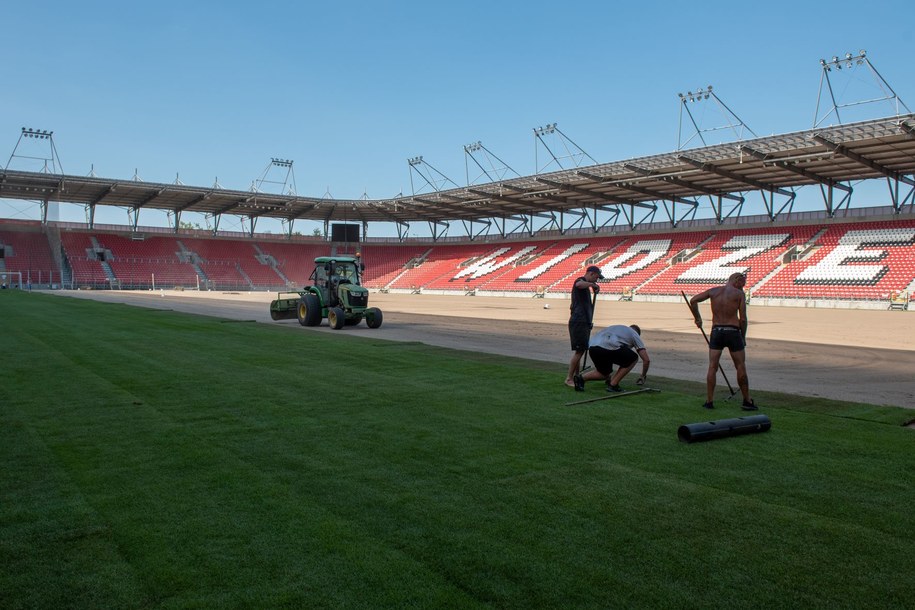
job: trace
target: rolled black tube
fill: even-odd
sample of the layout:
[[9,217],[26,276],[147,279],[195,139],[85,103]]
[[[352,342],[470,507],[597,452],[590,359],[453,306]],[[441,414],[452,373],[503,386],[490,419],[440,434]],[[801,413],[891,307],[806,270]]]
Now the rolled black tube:
[[678,440],[688,443],[705,441],[745,434],[769,431],[771,427],[771,421],[767,415],[755,415],[742,417],[681,425],[678,429]]

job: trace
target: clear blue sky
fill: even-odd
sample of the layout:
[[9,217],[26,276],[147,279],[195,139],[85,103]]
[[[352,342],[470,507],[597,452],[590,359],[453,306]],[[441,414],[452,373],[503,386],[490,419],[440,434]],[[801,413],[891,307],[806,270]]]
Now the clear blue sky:
[[[600,163],[668,152],[677,148],[679,105],[677,93],[711,84],[724,102],[759,136],[811,128],[821,73],[818,59],[866,49],[870,60],[910,108],[915,108],[914,20],[907,2],[768,2],[640,3],[511,1],[415,2],[138,2],[7,2],[0,39],[0,160],[5,166],[23,127],[52,130],[64,172],[127,180],[137,173],[145,181],[211,185],[217,176],[222,187],[245,190],[264,172],[271,156],[295,160],[296,189],[300,195],[384,198],[411,191],[408,158],[419,155],[461,186],[466,183],[464,145],[478,140],[521,174],[535,173],[533,128],[552,122]],[[37,218],[35,207],[19,202],[0,207],[1,216]],[[893,114],[888,104],[868,109],[866,119]],[[97,221],[127,222],[121,210]],[[140,224],[156,224],[141,213]],[[706,119],[720,125],[720,114]]]

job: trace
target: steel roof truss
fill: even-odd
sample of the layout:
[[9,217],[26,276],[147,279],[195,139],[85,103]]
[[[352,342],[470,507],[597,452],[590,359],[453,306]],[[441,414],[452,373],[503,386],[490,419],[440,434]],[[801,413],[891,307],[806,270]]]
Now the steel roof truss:
[[[330,207],[329,205],[327,211],[322,220],[327,225],[333,218],[338,204],[336,201],[332,201]],[[317,208],[321,204],[315,204]],[[329,234],[327,230],[324,232]]]
[[759,192],[765,206],[769,218],[774,221],[778,216],[784,212],[787,206],[789,214],[795,203],[796,192],[792,192],[791,196],[787,198],[777,212],[775,209],[775,192],[762,190]]
[[[643,214],[635,213],[635,205],[655,213],[661,200],[684,202],[682,198],[716,197],[737,203],[729,214],[718,205],[719,219],[742,212],[739,196],[749,190],[760,191],[771,218],[793,204],[795,188],[809,184],[819,184],[830,214],[836,209],[831,199],[835,188],[850,194],[854,181],[888,177],[896,209],[913,201],[908,189],[915,186],[915,113],[742,141],[740,153],[735,155],[737,142],[555,172],[507,179],[473,188],[457,187],[424,196],[435,203],[424,205],[403,196],[372,206],[363,202],[351,213],[364,223],[376,221],[479,220],[542,212],[563,214],[572,209],[587,209],[591,202],[613,201],[602,208],[610,215],[624,210],[633,226]],[[72,176],[53,178],[39,172],[24,172],[0,168],[0,187],[4,197],[17,199],[58,198],[77,205],[132,206],[131,214],[144,207],[182,212],[195,211],[217,219],[223,213],[253,212],[256,217],[303,218],[318,222],[346,216],[351,211],[334,206],[351,204],[326,198],[315,199],[169,184],[139,183]],[[559,185],[562,191],[537,181],[538,176]],[[667,209],[675,220],[681,215],[675,205]],[[776,204],[775,195],[787,198],[781,210]],[[66,191],[56,186],[57,180],[66,180]],[[256,197],[255,205],[245,205],[251,197]],[[94,210],[87,206],[87,215],[94,216]],[[211,192],[208,201],[199,197]]]
[[467,191],[480,196],[502,201],[520,206],[523,208],[536,207],[548,211],[552,210],[551,206],[543,205],[533,205],[534,202],[530,202],[519,198],[501,194],[491,193],[480,190],[467,188]]
[[280,219],[281,225],[284,227],[287,238],[291,239],[294,233],[294,226],[295,218],[290,218],[288,219],[284,218]]
[[618,203],[608,198],[606,194],[600,192],[582,188],[577,186],[551,180],[540,177],[536,177],[535,180],[541,183],[554,188],[571,192],[590,197],[596,197],[601,201],[608,203]]
[[495,218],[494,221],[499,232],[500,237],[504,239],[506,236],[506,218]]
[[752,178],[742,176],[736,173],[716,166],[710,163],[702,162],[691,158],[685,155],[678,155],[677,159],[692,166],[702,170],[754,188],[760,190],[767,190],[788,197],[793,197],[795,193]]
[[221,214],[215,213],[204,214],[205,221],[209,224],[209,220],[212,219],[213,223],[212,234],[215,235],[218,233],[218,229],[221,218]]
[[211,217],[217,217],[223,214],[229,213],[232,210],[236,208],[247,204],[256,199],[256,195],[253,195],[241,200],[233,201],[227,205],[221,208],[210,213]]
[[833,185],[829,185],[819,184],[819,186],[826,210],[828,215],[832,217],[844,206],[849,207],[850,205],[852,192],[851,188],[843,189],[844,194],[837,204],[835,202]]
[[[503,217],[502,220],[503,224],[502,233],[503,238],[513,234],[521,229],[526,233],[533,236],[532,219],[523,214],[519,216]],[[506,226],[506,220],[517,220],[520,224],[516,226],[510,231],[506,232],[505,230]]]
[[[450,224],[440,221],[431,220],[427,221],[432,235],[433,241],[437,242],[439,238],[445,236],[445,235],[450,227]],[[441,225],[445,227],[444,231],[440,233],[438,229]]]
[[[426,222],[441,222],[441,213],[436,213],[437,209],[427,210],[425,207],[420,209],[414,209],[414,213],[421,215]],[[436,206],[439,204],[433,201],[424,199],[420,197],[412,197],[411,200],[431,206]]]
[[904,198],[900,199],[899,185],[899,181],[893,180],[887,177],[887,184],[895,212],[898,214],[910,199],[913,200],[913,205],[915,205],[915,187],[909,189],[909,191]]
[[703,188],[693,183],[670,176],[661,179],[672,184],[694,191],[698,194],[727,199],[734,201],[742,204],[746,199],[741,195],[736,195],[732,193]]
[[[771,158],[768,154],[756,150],[746,145],[739,145],[740,150],[763,162],[785,169],[818,183],[827,213],[831,217],[844,206],[850,206],[853,187],[842,184],[835,180],[822,176],[798,166],[793,163],[778,159]],[[836,206],[834,195],[835,188],[841,190],[845,193]]]
[[665,194],[657,191],[636,186],[625,182],[617,183],[618,187],[629,191],[647,196],[654,200],[666,200],[675,204],[679,203],[697,208],[698,204],[695,200],[688,199],[674,195]]
[[197,205],[210,197],[211,193],[206,193],[199,196],[185,204],[174,208],[174,211],[179,213],[187,210]]
[[407,223],[397,223],[396,227],[398,235],[398,239],[402,242],[406,239],[409,233],[409,229],[410,225]]
[[439,221],[441,220],[440,216],[430,212],[424,209],[414,209],[413,214],[419,217],[420,220],[428,222],[431,221]]
[[663,207],[671,223],[672,227],[676,228],[682,220],[684,220],[691,212],[694,217],[698,207],[698,202],[693,202],[694,205],[688,207],[678,219],[677,216],[677,201],[664,201]]
[[409,226],[406,222],[396,216],[395,216],[384,207],[380,205],[369,202],[368,205],[374,209],[378,214],[387,218],[391,222],[392,222]]
[[476,220],[483,227],[476,233],[474,233],[473,225],[475,221],[472,219],[468,221],[463,220],[461,221],[467,234],[472,242],[478,237],[483,234],[484,231],[488,231],[492,225],[491,221],[484,219]]
[[138,203],[130,207],[138,209],[146,206],[154,200],[163,194],[169,189],[165,188],[162,188],[147,197]]
[[[539,199],[544,200],[552,201],[566,206],[569,202],[568,198],[562,197],[558,197],[553,194],[546,192],[534,191],[521,187],[516,186],[509,183],[500,183],[498,187],[504,188]],[[527,205],[534,207],[541,207],[534,205],[536,199],[521,200]],[[554,210],[553,207],[546,206],[541,209]]]
[[473,214],[474,212],[470,209],[466,207],[453,205],[443,202],[418,197],[414,197],[413,199],[431,206],[434,206],[436,209],[441,208],[462,215]]
[[627,212],[627,209],[623,207],[622,212],[627,224],[630,229],[634,228],[636,226],[635,219],[635,208],[630,208]]
[[560,218],[561,219],[557,220],[556,213],[549,214],[549,220],[545,221],[539,228],[534,231],[531,235],[538,232],[542,231],[549,226],[553,231],[555,227],[558,227],[561,234],[563,232],[562,221],[563,219],[560,212]]
[[660,175],[656,172],[630,163],[625,163],[624,167],[629,170],[646,177],[652,177],[681,187],[699,194],[729,199],[741,204],[745,201],[744,196],[705,188],[671,174]]
[[131,227],[132,232],[137,232],[140,206],[132,206],[127,208],[128,220]]
[[860,164],[870,168],[885,176],[894,180],[903,182],[911,186],[915,186],[915,181],[903,175],[857,153],[849,149],[845,146],[831,141],[823,136],[816,134],[813,139],[831,149],[837,154],[852,160]]
[[833,188],[837,188],[851,194],[851,187],[840,183],[832,179],[815,173],[811,171],[798,166],[794,163],[771,157],[770,155],[754,149],[746,145],[739,145],[740,150],[767,164],[773,165],[804,177],[815,182]]
[[[522,215],[517,215],[494,217],[492,219],[495,223],[501,237],[504,238],[516,232],[522,227],[528,233],[533,234],[532,229],[533,215]],[[512,221],[521,223],[510,231],[506,230],[508,221]],[[538,217],[549,217],[546,215],[538,215]]]
[[448,199],[455,203],[459,203],[464,204],[480,202],[478,198],[469,198],[462,197],[445,192],[441,192],[436,194],[442,198]]
[[596,197],[605,204],[618,205],[622,203],[632,204],[629,202],[621,202],[608,196],[607,194],[576,186],[537,177],[537,181],[555,188],[572,192],[590,197]]
[[[656,205],[651,203],[641,202],[618,196],[614,196],[611,198],[605,194],[601,194],[606,200],[616,204],[621,204],[648,209],[653,211],[656,210]],[[590,179],[603,183],[616,182],[614,179],[603,177],[583,171],[578,171],[577,174]]]
[[723,214],[723,204],[722,197],[717,197],[717,203],[712,195],[708,197],[715,209],[716,218],[719,224],[723,224],[724,221],[732,216],[739,218],[742,211],[744,200],[742,196],[739,202],[732,206],[727,214]]
[[613,226],[615,226],[621,212],[621,208],[624,212],[626,210],[620,206],[616,206],[611,209],[607,209],[609,216],[598,228],[597,223],[596,209],[593,215],[592,226],[596,234],[599,228],[603,228],[609,225],[612,219],[613,223]]
[[114,191],[116,190],[119,184],[116,182],[114,182],[97,197],[91,202],[86,205],[93,206],[98,205],[105,198]]

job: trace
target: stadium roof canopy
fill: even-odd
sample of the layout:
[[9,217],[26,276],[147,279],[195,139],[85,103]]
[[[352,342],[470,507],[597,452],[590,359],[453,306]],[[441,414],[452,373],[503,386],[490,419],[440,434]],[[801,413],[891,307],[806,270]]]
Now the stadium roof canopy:
[[164,210],[174,214],[176,227],[181,212],[194,212],[217,217],[226,214],[251,218],[268,217],[290,221],[430,223],[553,216],[568,213],[584,218],[593,211],[626,213],[631,225],[637,209],[654,210],[658,201],[695,207],[697,197],[718,197],[720,221],[720,200],[743,201],[742,193],[753,191],[792,197],[796,187],[820,183],[828,193],[827,211],[834,187],[850,193],[849,182],[883,177],[915,187],[915,113],[892,117],[728,143],[475,185],[381,200],[342,200],[158,183],[7,170],[0,170],[0,198],[81,204],[93,209],[98,205],[123,207],[138,211],[146,209]]

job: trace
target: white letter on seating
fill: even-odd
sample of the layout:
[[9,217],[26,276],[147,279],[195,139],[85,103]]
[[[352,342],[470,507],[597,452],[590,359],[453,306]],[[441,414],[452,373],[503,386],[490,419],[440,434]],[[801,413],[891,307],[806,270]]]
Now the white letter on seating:
[[804,269],[794,280],[794,284],[833,284],[844,281],[850,281],[863,285],[874,285],[885,275],[889,268],[885,265],[866,265],[853,263],[883,260],[888,254],[886,250],[864,249],[867,245],[910,245],[915,242],[915,230],[910,229],[849,230],[839,241],[835,248],[816,264]]

